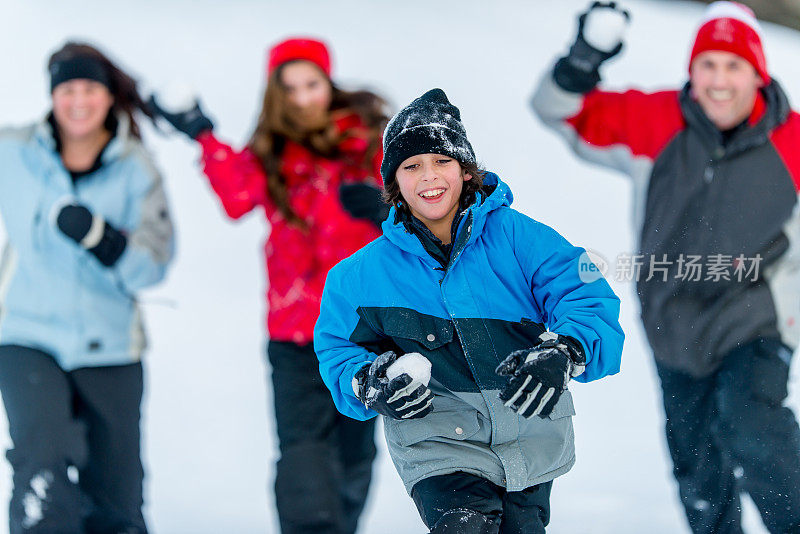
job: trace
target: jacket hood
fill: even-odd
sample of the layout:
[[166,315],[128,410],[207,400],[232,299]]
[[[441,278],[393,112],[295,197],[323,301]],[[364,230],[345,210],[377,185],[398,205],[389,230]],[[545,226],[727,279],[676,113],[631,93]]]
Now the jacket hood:
[[[488,172],[484,175],[482,192],[475,193],[476,199],[467,209],[460,222],[454,247],[452,261],[456,259],[457,254],[466,246],[475,241],[481,233],[488,217],[492,212],[502,207],[511,205],[513,201],[513,195],[507,184],[501,180],[495,173]],[[423,257],[429,256],[418,238],[409,232],[397,216],[396,207],[393,206],[382,226],[383,233],[386,238],[404,251]]]

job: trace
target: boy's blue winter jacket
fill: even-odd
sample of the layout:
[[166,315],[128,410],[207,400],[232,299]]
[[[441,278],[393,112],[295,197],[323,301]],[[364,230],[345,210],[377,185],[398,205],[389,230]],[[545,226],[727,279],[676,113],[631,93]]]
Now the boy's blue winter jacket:
[[[126,117],[119,117],[117,133],[103,152],[101,168],[80,179],[74,185],[57,152],[50,124],[46,120],[28,127],[0,130],[0,245],[5,244],[0,250],[0,343],[22,345],[39,349],[51,354],[65,371],[81,367],[127,364],[138,360],[146,344],[134,292],[162,280],[173,253],[173,231],[160,176],[153,166],[140,141],[130,135]],[[58,230],[55,220],[58,208],[70,200],[82,204],[127,235],[127,247],[115,265],[110,268],[104,267],[96,258]]]
[[333,268],[328,275],[314,338],[322,376],[342,414],[362,420],[377,415],[356,400],[351,383],[356,371],[388,349],[399,353],[420,352],[432,361],[431,389],[435,395],[433,412],[422,419],[398,421],[385,418],[385,431],[390,453],[408,491],[422,478],[459,471],[477,474],[513,492],[553,479],[567,471],[575,461],[571,418],[574,410],[570,393],[565,391],[549,418],[521,419],[497,398],[504,381],[493,369],[512,351],[533,346],[544,329],[576,338],[583,344],[588,361],[585,372],[576,380],[589,381],[618,372],[624,335],[618,322],[619,301],[605,280],[595,271],[584,249],[573,247],[554,230],[511,209],[512,194],[506,184],[489,172],[483,182],[492,193],[472,204],[461,220],[446,270],[425,251],[420,240],[395,221],[394,207],[382,227],[385,234]]

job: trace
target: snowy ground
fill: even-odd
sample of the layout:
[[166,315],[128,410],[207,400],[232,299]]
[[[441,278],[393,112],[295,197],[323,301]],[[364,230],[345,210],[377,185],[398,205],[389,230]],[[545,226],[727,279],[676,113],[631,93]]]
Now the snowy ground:
[[[41,117],[47,109],[45,57],[68,37],[84,37],[101,44],[148,85],[157,86],[177,77],[198,86],[223,138],[242,144],[251,130],[262,91],[265,47],[288,34],[318,34],[333,43],[335,76],[347,87],[365,83],[389,97],[395,110],[431,87],[441,86],[460,109],[480,160],[507,180],[516,194],[516,208],[558,229],[570,240],[612,259],[633,249],[629,210],[630,187],[623,178],[580,163],[529,112],[525,103],[537,78],[572,39],[575,13],[589,4],[585,0],[389,2],[307,0],[303,2],[239,0],[101,1],[1,0],[0,67],[4,81],[0,87],[0,123],[22,123]],[[177,137],[165,138],[149,129],[146,137],[166,178],[179,233],[179,254],[167,282],[143,297],[150,335],[144,415],[147,514],[154,533],[197,534],[277,532],[270,485],[276,456],[262,324],[264,279],[260,248],[266,228],[259,213],[236,225],[227,221],[197,173],[197,148]],[[659,393],[648,348],[644,342],[631,284],[611,281],[623,301],[622,321],[627,334],[622,373],[598,383],[574,386],[578,465],[554,484],[551,533],[629,533],[670,534],[686,531],[670,472],[663,436]],[[691,35],[701,8],[686,2],[629,1],[633,23],[624,55],[604,71],[612,88],[634,83],[645,88],[673,87],[683,82]],[[424,528],[382,448],[362,533],[422,532]],[[765,34],[770,67],[796,102],[800,102],[799,35],[770,25]],[[0,464],[0,503],[10,495],[10,471],[5,463]],[[764,532],[751,507],[746,510],[748,533]],[[4,417],[0,417],[0,446],[9,446]],[[800,406],[795,365],[791,405]],[[5,529],[5,510],[0,508],[0,534]]]

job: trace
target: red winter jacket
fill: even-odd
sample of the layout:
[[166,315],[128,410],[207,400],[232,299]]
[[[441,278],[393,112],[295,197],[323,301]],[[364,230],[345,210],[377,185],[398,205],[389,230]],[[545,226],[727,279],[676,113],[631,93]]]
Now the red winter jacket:
[[237,219],[259,206],[263,207],[271,229],[264,250],[269,286],[266,295],[268,309],[266,330],[272,340],[304,344],[312,341],[313,329],[319,313],[321,295],[328,271],[337,263],[379,236],[380,232],[371,222],[351,217],[343,208],[339,198],[339,184],[346,182],[368,182],[380,186],[379,171],[382,155],[379,142],[377,152],[370,158],[367,131],[359,117],[351,113],[340,113],[334,120],[334,125],[341,134],[337,159],[329,159],[316,154],[298,143],[287,140],[281,159],[281,169],[288,188],[288,199],[291,210],[308,224],[307,231],[288,223],[268,196],[266,174],[257,156],[248,147],[239,152],[219,141],[210,131],[197,138],[202,148],[202,165],[211,185],[229,217]]

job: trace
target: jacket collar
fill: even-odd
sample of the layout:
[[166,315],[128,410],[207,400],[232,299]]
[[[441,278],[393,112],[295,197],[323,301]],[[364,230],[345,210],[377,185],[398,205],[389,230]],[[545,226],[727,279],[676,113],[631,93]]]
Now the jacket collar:
[[727,145],[723,147],[723,135],[718,129],[707,117],[700,106],[691,95],[691,86],[688,81],[680,93],[679,99],[683,115],[689,127],[700,133],[701,140],[712,155],[713,159],[720,159],[725,156],[742,152],[752,147],[766,143],[771,131],[786,120],[790,111],[790,107],[787,97],[777,81],[773,79],[770,84],[760,90],[753,112],[747,122],[747,127],[736,133]]
[[399,211],[398,216],[408,232],[414,234],[420,241],[427,252],[445,269],[449,262],[454,244],[457,240],[458,229],[462,220],[468,213],[468,209],[474,199],[468,199],[465,197],[460,204],[459,209],[452,221],[450,233],[451,238],[449,244],[445,245],[441,240],[430,231],[424,223],[407,211]]

